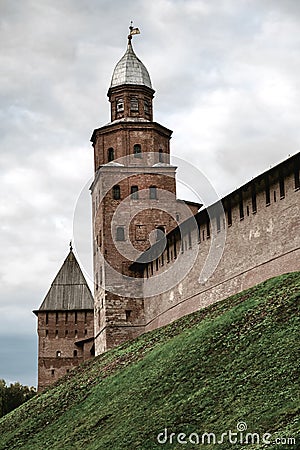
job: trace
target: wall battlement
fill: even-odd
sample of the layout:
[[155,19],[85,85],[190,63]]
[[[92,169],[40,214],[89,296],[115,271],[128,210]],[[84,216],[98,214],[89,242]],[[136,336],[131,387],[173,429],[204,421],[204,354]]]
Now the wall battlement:
[[[134,265],[135,270],[143,271],[144,285],[145,332],[164,325],[178,318],[250,287],[269,278],[288,272],[300,270],[299,201],[299,163],[300,155],[299,153],[264,173],[227,196],[221,201],[224,208],[224,214],[217,215],[207,209],[199,212],[193,219],[167,235],[168,244],[160,256],[150,263]],[[178,275],[184,264],[190,264],[187,256],[180,265],[177,261],[190,253],[194,259],[186,276],[179,282],[160,294],[152,295],[154,288],[168,273],[175,264],[179,265]],[[208,279],[198,280],[213,245],[217,248],[220,243],[219,235],[223,235],[223,243],[222,254],[216,268]],[[214,237],[216,242],[212,244]]]

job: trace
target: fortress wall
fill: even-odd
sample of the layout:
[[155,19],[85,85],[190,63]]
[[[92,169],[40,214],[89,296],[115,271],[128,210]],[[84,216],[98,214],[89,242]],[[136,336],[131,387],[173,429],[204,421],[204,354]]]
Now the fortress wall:
[[[289,161],[289,165],[269,171],[223,200],[226,214],[220,221],[220,229],[217,233],[217,219],[213,217],[210,224],[210,237],[207,236],[206,212],[198,214],[198,229],[191,229],[190,237],[186,234],[181,242],[178,233],[176,247],[178,255],[176,260],[173,253],[168,264],[165,250],[162,265],[160,257],[157,265],[155,261],[153,275],[147,266],[144,271],[149,275],[144,281],[145,327],[145,332],[169,323],[174,320],[255,285],[269,278],[285,273],[300,270],[299,202],[300,194],[294,173],[295,167]],[[199,277],[206,260],[213,238],[216,238],[215,254],[220,250],[219,245],[226,233],[224,250],[220,261],[212,275],[204,282],[199,283]],[[163,286],[164,282],[166,287],[165,292],[152,296],[155,285]],[[187,276],[178,282],[184,270],[189,264],[192,266]],[[240,218],[240,208],[241,190],[242,192],[244,217]],[[253,188],[255,184],[256,212],[253,212]],[[166,279],[172,268],[174,272],[171,278],[172,287]],[[280,179],[284,181],[284,197],[280,191]],[[189,252],[192,258],[196,253],[196,260],[191,265],[188,256]],[[270,203],[266,205],[266,189],[270,194]],[[228,226],[229,212],[231,208],[232,224]],[[178,270],[173,269],[177,263]],[[179,252],[184,247],[184,253]],[[183,263],[179,263],[181,257]]]

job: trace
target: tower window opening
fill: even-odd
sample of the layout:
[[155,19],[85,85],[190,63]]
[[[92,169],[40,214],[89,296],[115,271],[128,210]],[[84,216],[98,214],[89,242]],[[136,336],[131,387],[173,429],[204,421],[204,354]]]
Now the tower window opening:
[[119,241],[125,241],[125,232],[124,227],[117,227],[116,232],[116,240]]
[[117,112],[123,112],[124,110],[124,102],[122,98],[119,98],[118,100],[117,98],[116,105]]
[[45,336],[48,337],[48,330],[45,330]]
[[158,241],[162,239],[165,235],[165,227],[163,226],[158,226],[156,229],[156,241]]
[[270,205],[270,187],[268,175],[265,179],[265,194],[266,202],[266,206]]
[[295,189],[296,190],[300,189],[300,180],[299,171],[299,167],[295,167],[294,171],[294,175]]
[[56,312],[55,319],[55,323],[58,324],[58,312]]
[[239,208],[240,216],[240,220],[243,220],[244,218],[244,213],[243,198],[243,194],[241,190],[239,193]]
[[279,181],[280,196],[280,200],[281,199],[285,197],[285,189],[284,178],[282,174],[280,174]]
[[73,356],[76,357],[77,357],[78,353],[77,350],[74,350],[73,352]]
[[157,190],[156,186],[150,186],[149,191],[149,198],[152,199],[157,199]]
[[188,233],[188,245],[191,250],[192,247],[192,238],[190,230]]
[[221,229],[221,227],[220,216],[218,215],[216,216],[216,220],[217,232],[219,233]]
[[277,200],[276,191],[277,190],[274,190],[274,202],[275,204]]
[[57,359],[58,358],[61,357],[61,351],[57,351],[56,354]]
[[141,145],[139,144],[135,144],[134,146],[133,153],[135,158],[142,158],[142,154]]
[[77,312],[75,312],[75,324],[77,324]]
[[53,369],[51,369],[51,376],[54,376],[55,374],[55,370]]
[[159,162],[163,163],[164,161],[164,157],[163,150],[161,149],[159,149]]
[[138,186],[131,186],[131,197],[133,200],[137,200],[139,198],[138,193]]
[[114,185],[112,191],[114,201],[115,200],[119,200],[121,196],[120,191],[120,186],[118,185]]
[[177,257],[177,245],[175,235],[173,238],[173,245],[174,255],[174,259],[178,258]]
[[145,98],[144,103],[144,110],[145,114],[150,114],[150,111],[151,109],[149,100],[146,100]]
[[228,226],[232,226],[232,210],[231,201],[229,200],[227,207],[227,220]]
[[252,188],[252,193],[251,191],[252,199],[252,213],[256,213],[257,211],[257,207],[256,190],[255,185],[253,185]]
[[46,313],[46,320],[45,318],[46,325],[48,325],[49,319],[49,315],[50,314]]
[[56,330],[55,335],[56,338],[58,338],[58,330]]
[[131,315],[132,311],[130,310],[125,310],[126,321],[130,320]]
[[130,99],[130,110],[134,112],[138,112],[139,111],[139,107],[138,100],[136,97],[134,97]]
[[210,220],[208,219],[206,223],[206,232],[207,238],[210,238]]
[[108,162],[110,162],[114,160],[114,150],[113,148],[109,148],[108,151]]

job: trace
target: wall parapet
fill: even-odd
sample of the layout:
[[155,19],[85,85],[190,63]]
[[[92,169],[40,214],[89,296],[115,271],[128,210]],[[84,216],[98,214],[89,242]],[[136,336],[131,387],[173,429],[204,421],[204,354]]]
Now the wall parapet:
[[[299,196],[300,186],[299,182],[300,152],[247,183],[221,200],[225,214],[218,217],[207,208],[196,214],[194,220],[188,220],[170,232],[166,237],[164,249],[157,242],[153,249],[153,260],[144,264],[137,262],[131,267],[144,275],[145,331],[164,325],[184,315],[192,312],[272,277],[287,272],[300,270],[299,250],[300,246],[299,227]],[[195,262],[184,279],[178,281],[174,279],[174,283],[162,293],[152,295],[151,291],[154,285],[158,283],[178,261],[182,254],[195,251],[196,248],[197,254]],[[207,258],[213,239],[226,232],[225,243],[222,256],[214,272],[205,282],[199,283],[199,276]]]

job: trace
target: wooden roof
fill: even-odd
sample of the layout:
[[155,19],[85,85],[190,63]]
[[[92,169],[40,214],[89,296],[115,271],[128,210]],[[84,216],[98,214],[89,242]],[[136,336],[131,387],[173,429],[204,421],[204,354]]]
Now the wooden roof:
[[72,250],[72,248],[55,278],[44,300],[39,309],[39,311],[67,310],[92,310],[94,307],[94,301],[90,290],[88,286],[78,262]]

